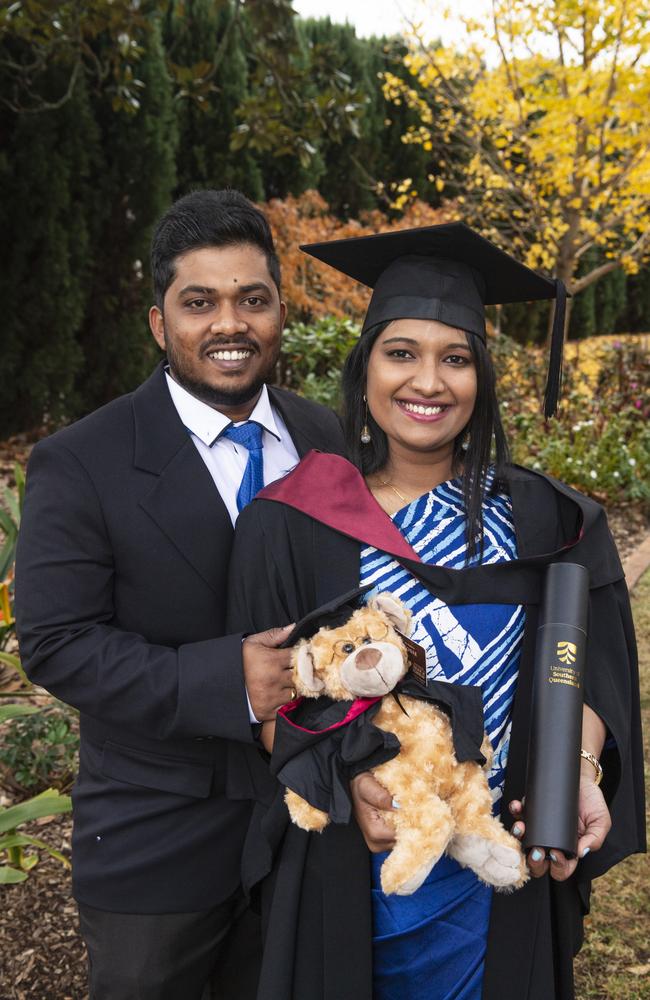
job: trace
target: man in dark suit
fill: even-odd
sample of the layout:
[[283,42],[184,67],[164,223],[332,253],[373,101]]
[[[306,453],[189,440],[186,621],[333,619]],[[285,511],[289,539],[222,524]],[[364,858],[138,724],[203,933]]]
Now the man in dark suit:
[[[239,884],[240,854],[251,810],[245,793],[254,779],[256,723],[268,719],[291,695],[288,652],[278,648],[287,629],[248,636],[224,634],[228,565],[236,513],[262,485],[286,473],[308,449],[343,450],[338,419],[327,409],[265,384],[273,376],[286,309],[281,299],[279,267],[266,217],[235,191],[201,191],[179,200],[160,221],[151,248],[156,303],[149,314],[153,335],[168,357],[142,386],[36,445],[30,460],[16,574],[18,627],[23,661],[31,679],[80,711],[81,742],[79,775],[74,791],[73,888],[88,949],[92,1000],[199,1000],[214,972],[225,981],[229,940],[245,908]],[[233,994],[243,1000],[252,987],[247,961],[240,961]]]

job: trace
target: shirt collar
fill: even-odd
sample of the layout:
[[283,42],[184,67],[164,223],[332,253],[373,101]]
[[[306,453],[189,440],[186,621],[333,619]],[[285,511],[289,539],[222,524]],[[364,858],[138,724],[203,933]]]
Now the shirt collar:
[[[216,439],[232,422],[227,416],[194,396],[174,380],[166,369],[165,375],[172,400],[181,420],[188,430],[209,447]],[[280,441],[281,436],[277,426],[266,384],[261,389],[260,397],[249,419],[258,423]]]

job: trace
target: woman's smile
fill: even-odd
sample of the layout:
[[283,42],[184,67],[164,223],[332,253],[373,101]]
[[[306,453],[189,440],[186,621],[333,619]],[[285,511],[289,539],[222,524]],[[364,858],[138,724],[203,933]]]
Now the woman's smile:
[[366,392],[369,412],[388,438],[389,451],[428,452],[451,455],[456,440],[470,421],[476,400],[477,384],[475,364],[466,333],[434,320],[402,319],[388,323],[373,345],[368,362]]
[[404,413],[408,417],[419,422],[432,422],[440,420],[450,411],[450,404],[433,403],[429,401],[416,399],[396,399],[395,403]]

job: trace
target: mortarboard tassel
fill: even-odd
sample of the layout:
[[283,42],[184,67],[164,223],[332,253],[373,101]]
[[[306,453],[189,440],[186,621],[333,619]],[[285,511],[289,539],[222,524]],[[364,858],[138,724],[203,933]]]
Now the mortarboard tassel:
[[544,396],[544,416],[546,420],[555,415],[557,411],[562,381],[562,368],[567,291],[563,281],[556,279],[556,299],[550,349],[547,380]]

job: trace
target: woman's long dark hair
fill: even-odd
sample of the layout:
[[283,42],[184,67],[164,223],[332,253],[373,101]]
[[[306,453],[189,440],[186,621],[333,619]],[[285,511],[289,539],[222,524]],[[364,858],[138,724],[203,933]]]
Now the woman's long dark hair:
[[[507,484],[506,467],[509,461],[509,451],[500,416],[496,393],[494,368],[487,348],[479,338],[470,334],[467,338],[476,369],[477,395],[471,418],[454,442],[453,465],[462,474],[467,523],[466,533],[468,557],[483,551],[483,523],[482,508],[486,492],[486,478],[491,464],[496,470],[489,492],[496,493]],[[362,335],[346,360],[342,378],[343,402],[343,424],[349,458],[366,477],[385,468],[389,455],[387,436],[368,412],[368,426],[372,440],[367,444],[361,443],[361,432],[366,419],[365,395],[369,358],[375,341],[388,324],[383,324],[369,334]]]

